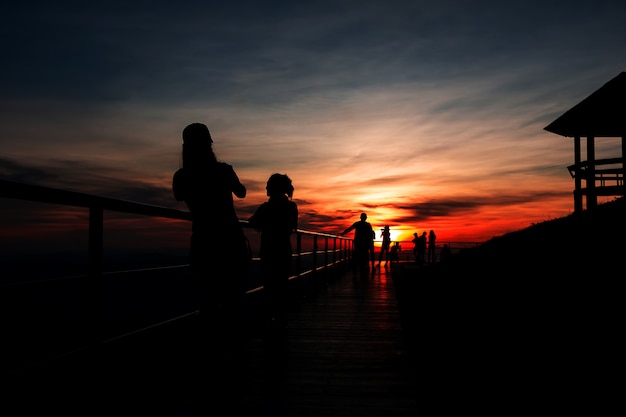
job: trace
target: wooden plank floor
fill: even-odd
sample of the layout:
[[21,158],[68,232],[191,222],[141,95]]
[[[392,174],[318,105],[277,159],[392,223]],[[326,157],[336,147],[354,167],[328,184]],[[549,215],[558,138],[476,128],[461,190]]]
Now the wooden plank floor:
[[[275,393],[278,405],[284,407],[286,416],[417,416],[416,389],[403,336],[391,275],[383,268],[366,279],[353,279],[350,274],[319,292],[317,296],[307,300],[290,317],[289,328],[286,335],[284,370]],[[261,349],[254,349],[254,364],[260,368],[259,362],[267,359],[269,355]]]
[[121,342],[97,355],[88,355],[11,381],[13,392],[8,403],[14,407],[10,415],[29,415],[40,410],[68,415],[196,416],[201,415],[238,415],[243,412],[259,416],[361,416],[405,417],[418,415],[417,386],[409,352],[404,340],[391,273],[382,268],[365,279],[342,276],[290,308],[288,329],[282,332],[253,326],[239,339],[233,332],[226,342],[217,336],[229,334],[217,329],[202,333],[195,319],[135,341]]

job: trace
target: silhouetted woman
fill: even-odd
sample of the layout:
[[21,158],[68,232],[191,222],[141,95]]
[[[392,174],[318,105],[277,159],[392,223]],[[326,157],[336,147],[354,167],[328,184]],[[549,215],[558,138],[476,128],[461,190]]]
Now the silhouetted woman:
[[387,267],[387,263],[389,262],[389,253],[391,240],[390,239],[390,230],[387,224],[383,229],[381,233],[382,242],[377,266],[380,266],[384,255],[386,263],[385,267]]
[[199,123],[192,123],[183,129],[182,167],[173,176],[173,190],[176,200],[185,202],[192,216],[192,232],[190,244],[190,265],[195,273],[199,290],[198,294],[201,317],[204,310],[232,305],[235,298],[240,296],[247,278],[249,255],[247,240],[234,208],[233,194],[240,198],[246,197],[246,187],[241,183],[232,166],[218,160],[212,148],[213,141],[206,125]]
[[435,255],[436,247],[436,236],[435,231],[431,229],[428,236],[428,263],[432,263],[436,262],[436,253]]
[[260,254],[260,262],[265,296],[266,317],[272,325],[282,329],[287,326],[288,280],[290,274],[292,253],[291,235],[297,229],[298,219],[298,209],[296,203],[291,200],[294,189],[291,179],[287,175],[275,173],[271,175],[266,184],[266,191],[269,199],[258,207],[254,214],[248,220],[250,225],[261,233]]
[[199,362],[198,392],[202,394],[201,407],[207,407],[206,413],[216,407],[226,406],[240,382],[240,367],[244,346],[243,320],[244,316],[243,299],[250,258],[248,242],[234,208],[233,195],[243,199],[246,195],[246,188],[240,181],[232,166],[218,160],[212,149],[213,140],[206,125],[194,122],[183,129],[182,167],[173,175],[173,191],[176,200],[185,202],[192,216],[192,232],[190,244],[190,265],[195,274],[198,291],[199,316],[203,331],[198,334],[199,342],[196,346],[190,346],[190,355],[196,349]]

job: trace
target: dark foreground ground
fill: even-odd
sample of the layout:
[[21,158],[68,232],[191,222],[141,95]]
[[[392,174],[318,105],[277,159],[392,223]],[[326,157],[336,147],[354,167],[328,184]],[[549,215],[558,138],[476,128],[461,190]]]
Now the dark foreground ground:
[[523,230],[495,238],[478,247],[465,250],[457,255],[450,264],[421,267],[406,265],[395,276],[397,294],[408,341],[416,355],[416,373],[432,379],[422,389],[432,391],[433,397],[441,396],[442,410],[452,413],[479,405],[489,415],[612,415],[619,410],[623,412],[621,380],[623,375],[624,292],[622,288],[625,272],[626,206],[623,198],[601,205],[594,210],[538,224]]
[[[294,397],[289,416],[465,416],[560,415],[604,416],[623,415],[623,303],[625,208],[621,199],[590,212],[542,223],[498,238],[459,253],[451,263],[418,268],[411,264],[393,265],[393,286],[387,287],[387,274],[380,273],[365,281],[348,281],[319,297],[310,297],[297,310],[300,318],[290,325],[288,350],[294,363],[284,385]],[[266,381],[275,382],[275,372],[265,373],[264,355],[276,349],[254,333],[251,338],[252,368],[246,362],[222,360],[227,353],[238,357],[238,350],[222,347],[208,356],[217,367],[205,373],[196,361],[198,348],[197,331],[176,327],[165,335],[159,333],[139,344],[108,350],[98,359],[56,364],[51,370],[8,378],[13,389],[4,388],[0,395],[2,415],[113,415],[162,416],[235,415],[234,409],[248,403],[239,399],[265,393]],[[389,374],[379,363],[388,359],[401,376],[409,373],[417,391],[414,398],[396,374]],[[241,394],[234,399],[213,388],[220,375],[228,375],[225,393],[230,391],[233,383]],[[405,346],[394,345],[400,332],[406,337],[408,362],[413,372],[405,372]],[[261,415],[255,401],[255,405],[242,414]],[[228,327],[214,326],[214,334],[227,334]],[[209,408],[198,413],[197,399]],[[211,344],[232,338],[209,338]],[[241,364],[246,377],[236,378]],[[223,401],[231,407],[226,413],[221,406]],[[383,298],[395,289],[396,297]],[[228,323],[216,317],[217,324]]]

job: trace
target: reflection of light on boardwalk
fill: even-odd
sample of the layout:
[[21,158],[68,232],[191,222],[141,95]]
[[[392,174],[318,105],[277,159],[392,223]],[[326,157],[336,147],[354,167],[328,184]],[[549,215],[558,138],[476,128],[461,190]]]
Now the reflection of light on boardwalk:
[[[330,283],[322,293],[315,297],[307,299],[289,314],[289,330],[286,334],[286,366],[282,373],[282,392],[273,394],[281,399],[287,415],[387,415],[391,409],[397,415],[417,415],[417,401],[409,354],[404,343],[396,296],[390,273],[383,268],[364,280],[352,280],[348,274]],[[242,383],[267,388],[267,383],[253,376]],[[251,368],[258,368],[263,365],[258,361],[263,359],[256,352],[252,352]],[[242,392],[253,393],[249,386],[244,386]]]
[[373,272],[373,277],[380,282],[381,285],[387,285],[387,280],[390,276],[392,268],[392,264],[388,261],[382,261],[379,266],[376,267]]

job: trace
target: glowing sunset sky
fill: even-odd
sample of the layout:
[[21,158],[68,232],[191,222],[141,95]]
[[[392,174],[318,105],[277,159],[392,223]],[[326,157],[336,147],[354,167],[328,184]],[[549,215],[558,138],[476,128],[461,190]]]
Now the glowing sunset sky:
[[[273,172],[287,173],[293,180],[302,229],[340,232],[365,212],[377,231],[389,223],[395,240],[411,240],[413,232],[434,229],[441,241],[479,241],[572,213],[574,183],[565,167],[573,163],[573,141],[542,129],[626,68],[626,1],[366,1],[233,1],[225,2],[199,1],[14,2],[4,7],[0,20],[2,63],[0,67],[0,178],[183,209],[187,208],[173,199],[170,179],[180,163],[181,130],[192,121],[208,124],[218,158],[232,164],[248,191],[248,197],[236,203],[240,218],[246,219],[265,198],[265,181]],[[620,141],[596,142],[596,156],[619,154]]]

